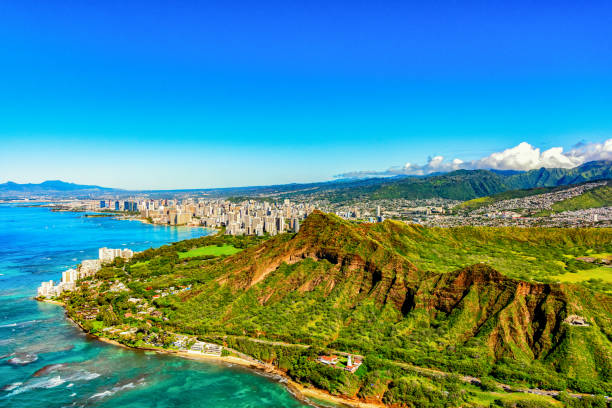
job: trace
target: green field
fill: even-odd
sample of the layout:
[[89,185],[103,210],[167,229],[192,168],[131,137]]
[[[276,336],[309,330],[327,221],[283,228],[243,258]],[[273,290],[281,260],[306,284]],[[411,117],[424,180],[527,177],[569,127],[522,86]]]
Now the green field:
[[231,255],[241,251],[241,250],[237,248],[232,245],[224,245],[220,246],[214,245],[210,245],[188,250],[190,251],[185,252],[179,252],[178,254],[180,259],[210,255],[214,256],[218,256]]
[[[470,388],[471,396],[470,401],[480,406],[486,407],[491,405],[496,406],[495,401],[502,401],[511,406],[519,402],[523,402],[522,406],[529,405],[525,402],[532,402],[534,406],[539,407],[543,404],[552,407],[560,407],[564,406],[561,402],[549,396],[531,394],[521,393],[488,392],[481,391],[476,387],[474,386]],[[539,405],[535,403],[541,403]]]
[[606,282],[612,283],[612,267],[602,266],[594,269],[582,270],[576,273],[567,273],[560,275],[554,276],[551,278],[563,282],[575,283],[587,281],[591,279],[600,279]]
[[149,260],[145,261],[143,261],[135,263],[130,266],[133,268],[138,268],[147,265],[149,262]]

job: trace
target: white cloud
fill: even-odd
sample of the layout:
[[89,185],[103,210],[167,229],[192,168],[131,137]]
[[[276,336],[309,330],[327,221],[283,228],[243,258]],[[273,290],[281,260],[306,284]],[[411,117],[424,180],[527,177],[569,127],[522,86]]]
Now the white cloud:
[[572,168],[585,162],[578,157],[573,157],[563,154],[563,147],[553,147],[541,153],[539,148],[534,147],[526,142],[519,143],[519,145],[474,161],[469,164],[469,168],[510,170],[529,170],[542,167],[551,168]]
[[580,143],[566,153],[562,147],[555,147],[542,151],[526,142],[522,142],[518,145],[476,160],[466,161],[456,158],[447,162],[442,155],[434,156],[429,158],[426,164],[421,165],[407,162],[403,167],[393,167],[383,171],[360,171],[341,174],[336,177],[361,177],[407,175],[425,175],[438,172],[447,172],[462,169],[486,169],[509,170],[521,170],[525,171],[543,167],[548,168],[572,168],[589,161],[600,160],[612,160],[612,138],[600,143]]

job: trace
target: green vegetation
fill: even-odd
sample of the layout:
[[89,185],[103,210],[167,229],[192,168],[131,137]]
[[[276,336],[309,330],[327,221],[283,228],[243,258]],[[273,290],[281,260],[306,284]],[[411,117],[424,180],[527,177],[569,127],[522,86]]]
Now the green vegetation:
[[507,191],[490,196],[481,197],[466,201],[454,207],[452,211],[464,211],[469,212],[477,209],[500,201],[517,198],[521,198],[536,195],[543,194],[564,189],[567,187],[559,187],[555,188],[549,187],[540,187],[538,188]]
[[216,257],[217,256],[232,255],[242,250],[230,245],[211,245],[192,249],[186,252],[178,252],[179,259],[189,258],[194,257],[207,256],[211,255]]
[[314,186],[306,193],[302,190],[281,196],[290,198],[291,194],[318,194],[331,202],[342,202],[366,197],[373,200],[378,199],[424,199],[436,197],[459,200],[470,200],[476,198],[489,196],[513,190],[520,190],[544,187],[555,187],[582,183],[595,180],[612,179],[612,161],[597,161],[586,163],[573,169],[547,169],[543,168],[519,173],[508,173],[484,170],[461,170],[439,175],[423,177],[410,177],[387,179],[369,179],[330,184],[322,184]]
[[608,206],[612,206],[612,188],[609,184],[603,186],[597,187],[578,196],[552,204],[553,211],[558,212],[579,210],[581,209],[596,208]]
[[[494,381],[517,386],[576,391],[594,394],[612,393],[612,300],[602,287],[585,283],[574,285],[553,283],[561,277],[598,272],[598,266],[575,258],[591,254],[612,254],[612,229],[487,228],[483,227],[426,228],[389,221],[378,224],[352,224],[334,216],[315,212],[303,223],[299,234],[283,234],[271,238],[216,236],[185,241],[140,253],[131,261],[107,266],[65,299],[68,314],[92,331],[107,327],[134,327],[134,332],[118,339],[127,344],[170,344],[174,333],[188,334],[232,348],[278,367],[298,382],[313,385],[334,394],[376,400],[398,406],[513,406],[536,407],[552,403],[550,398],[521,394],[518,398],[495,389]],[[355,374],[318,363],[315,357],[339,351],[364,356],[364,364]],[[242,250],[228,257],[192,251],[226,246]],[[480,388],[464,383],[459,374],[486,379]],[[565,320],[578,315],[589,325],[575,326]],[[120,283],[128,289],[116,289]]]

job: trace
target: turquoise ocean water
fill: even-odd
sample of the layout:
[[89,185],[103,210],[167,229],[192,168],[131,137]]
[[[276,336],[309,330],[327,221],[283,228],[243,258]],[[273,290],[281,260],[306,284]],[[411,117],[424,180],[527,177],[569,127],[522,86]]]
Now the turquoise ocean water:
[[206,234],[204,229],[151,226],[135,221],[121,221],[108,218],[85,218],[79,213],[54,213],[45,208],[0,204],[0,407],[208,407],[212,408],[231,407],[303,407],[281,384],[246,369],[219,363],[196,361],[115,347],[88,338],[64,318],[63,308],[34,301],[37,287],[42,280],[59,280],[61,271],[86,259],[96,258],[98,248],[102,246],[140,250]]

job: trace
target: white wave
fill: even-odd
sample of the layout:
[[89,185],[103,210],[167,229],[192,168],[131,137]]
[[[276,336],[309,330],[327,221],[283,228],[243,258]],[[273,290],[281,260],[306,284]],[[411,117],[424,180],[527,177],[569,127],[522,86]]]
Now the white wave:
[[47,389],[57,387],[66,381],[59,376],[55,376],[47,379],[28,382],[25,385],[15,388],[10,395],[14,395],[22,393],[30,390],[43,388]]
[[38,360],[38,356],[35,354],[18,354],[6,361],[10,364],[17,365],[25,365],[29,364]]
[[96,399],[103,398],[107,396],[110,396],[114,393],[109,390],[106,391],[94,394],[90,397],[88,398],[91,399]]
[[0,325],[0,328],[16,327],[18,326],[20,327],[29,325],[35,323],[42,321],[40,320],[28,320],[30,321],[18,322],[9,323],[2,325]]
[[63,379],[59,376],[55,376],[57,377],[53,377],[42,387],[47,388],[53,388],[65,383],[66,380]]
[[[4,389],[7,391],[12,391],[8,396],[19,394],[31,390],[45,388],[45,389],[54,388],[68,382],[66,387],[70,388],[74,385],[72,381],[89,381],[100,376],[100,374],[86,371],[77,371],[68,376],[63,378],[59,375],[45,378],[36,378],[25,383],[15,383]],[[132,384],[130,388],[135,387],[132,383],[126,384],[127,385]],[[123,387],[119,387],[120,390]],[[119,391],[117,390],[113,392]]]
[[117,392],[135,388],[138,383],[139,384],[143,384],[145,379],[141,379],[137,381],[137,384],[135,384],[132,382],[130,382],[120,386],[116,386],[108,390],[103,391],[92,395],[89,399],[99,399],[107,397],[116,394]]
[[100,377],[100,373],[90,372],[80,372],[74,374],[70,376],[67,380],[72,381],[89,381],[97,378]]
[[70,397],[73,397],[77,395],[76,393],[72,393],[71,395],[70,393]]
[[16,383],[12,383],[4,387],[3,388],[4,391],[11,391],[20,386],[24,383],[20,382],[14,382]]

